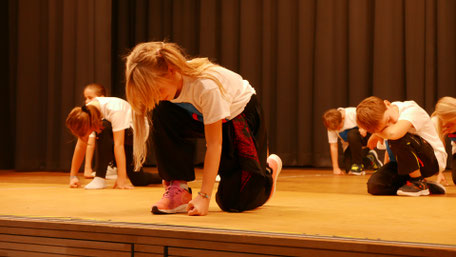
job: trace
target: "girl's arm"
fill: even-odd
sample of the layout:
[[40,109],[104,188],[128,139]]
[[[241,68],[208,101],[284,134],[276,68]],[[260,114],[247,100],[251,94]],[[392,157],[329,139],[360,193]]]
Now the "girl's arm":
[[126,167],[126,159],[124,146],[125,130],[122,130],[120,131],[113,132],[114,146],[114,152],[117,168],[118,175],[115,183],[114,188],[125,189],[130,189],[134,187],[129,183],[127,176]]
[[92,167],[92,161],[95,149],[96,139],[95,137],[90,137],[89,135],[88,142],[85,157],[84,176],[87,177],[91,177],[91,174],[93,170]]
[[387,139],[396,140],[402,138],[408,131],[413,126],[411,122],[406,120],[400,120],[396,122],[396,123],[386,127],[380,132],[376,134],[380,135],[382,138]]
[[338,162],[338,143],[330,143],[330,150],[331,158],[333,169],[333,173],[339,175],[345,174],[340,170],[340,168]]
[[205,133],[206,145],[207,147],[204,161],[203,178],[201,189],[200,193],[191,201],[189,203],[187,209],[189,215],[207,215],[210,201],[216,177],[218,172],[220,161],[222,149],[222,120],[221,120],[205,126]]
[[79,179],[77,178],[77,174],[82,163],[84,159],[85,152],[86,152],[88,136],[83,138],[78,138],[75,149],[73,154],[70,172],[70,186],[71,188],[75,188],[80,186]]

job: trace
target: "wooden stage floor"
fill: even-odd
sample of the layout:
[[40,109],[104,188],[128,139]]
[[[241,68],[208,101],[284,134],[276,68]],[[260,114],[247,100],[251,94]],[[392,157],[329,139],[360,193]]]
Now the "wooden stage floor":
[[[113,181],[108,181],[109,188],[102,190],[69,189],[68,184],[68,173],[48,172],[24,172],[0,171],[0,256],[83,256],[82,252],[76,250],[68,251],[72,243],[55,241],[44,250],[57,255],[40,255],[41,239],[48,238],[57,240],[109,241],[109,243],[125,243],[126,256],[141,256],[141,246],[137,244],[134,255],[131,250],[135,243],[143,245],[143,256],[172,256],[172,250],[165,241],[156,241],[157,249],[151,250],[139,239],[130,235],[136,233],[155,238],[172,235],[175,256],[215,256],[269,256],[456,256],[456,186],[452,183],[450,172],[444,172],[448,181],[447,194],[422,197],[372,196],[366,192],[366,182],[369,176],[335,176],[328,170],[294,169],[284,169],[278,180],[277,192],[273,198],[261,208],[243,213],[227,213],[220,210],[212,199],[209,215],[201,217],[191,217],[183,214],[169,215],[151,215],[150,210],[151,204],[160,199],[163,192],[162,186],[137,187],[131,190],[112,190]],[[179,243],[186,238],[202,241],[211,239],[214,245],[193,247]],[[86,233],[91,233],[91,227],[108,238],[104,240],[94,239],[77,233],[78,229]],[[201,185],[201,170],[197,169],[197,181],[189,183],[196,193]],[[109,237],[114,233],[127,233],[130,237],[124,241]],[[107,256],[123,256],[121,250],[113,250],[117,255],[107,253],[113,249],[102,246]],[[252,248],[251,245],[276,244],[272,250],[260,247]],[[23,250],[22,241],[37,246]],[[94,247],[91,251],[92,256],[103,256]],[[82,179],[82,185],[87,184],[90,180]],[[181,237],[172,231],[181,231]],[[238,245],[246,243],[245,249]],[[73,231],[66,234],[61,231]],[[284,240],[277,244],[277,239]],[[20,255],[26,250],[28,254]]]

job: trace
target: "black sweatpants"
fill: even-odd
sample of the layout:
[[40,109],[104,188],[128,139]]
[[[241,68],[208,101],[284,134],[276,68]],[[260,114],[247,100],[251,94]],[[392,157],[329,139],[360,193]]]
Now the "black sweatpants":
[[[105,178],[106,174],[106,170],[108,165],[114,158],[114,144],[112,127],[110,121],[103,120],[103,129],[101,133],[97,133],[96,152],[96,162],[95,169],[97,177]],[[134,170],[133,151],[133,132],[131,128],[125,130],[125,134],[124,145],[126,161],[126,167],[127,175],[131,182],[135,186],[146,186],[150,184],[154,184],[161,183],[161,179],[155,174],[144,172],[141,167],[141,170],[136,172]]]
[[[271,170],[267,165],[267,138],[262,109],[255,96],[254,94],[242,113],[232,120],[223,123],[222,129],[223,137],[222,150],[219,171],[221,178],[216,195],[216,201],[222,210],[232,212],[240,212],[256,208],[264,204],[271,193],[272,183]],[[196,120],[184,109],[168,101],[163,101],[153,110],[152,121],[152,128],[153,144],[160,176],[166,181],[177,180],[191,181],[195,179],[194,168],[195,146],[196,138],[204,138],[204,124]]]
[[375,195],[395,195],[397,190],[410,178],[408,174],[419,169],[423,178],[432,176],[439,172],[439,166],[433,148],[428,142],[417,135],[408,133],[403,137],[396,140],[388,140],[389,147],[396,158],[397,162],[389,162],[374,173],[369,179],[367,183],[369,193]]
[[365,168],[370,167],[370,161],[365,157],[369,151],[369,149],[365,147],[370,137],[369,132],[364,138],[360,133],[358,127],[348,130],[347,137],[348,148],[344,150],[344,165],[346,172],[350,171],[352,164],[359,164],[357,165],[363,164]]

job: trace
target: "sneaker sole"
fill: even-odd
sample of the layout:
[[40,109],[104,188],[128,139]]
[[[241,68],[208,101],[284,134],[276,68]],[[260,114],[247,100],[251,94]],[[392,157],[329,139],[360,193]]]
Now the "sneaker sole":
[[173,209],[160,209],[156,206],[153,206],[151,212],[154,214],[168,214],[183,213],[187,212],[187,205],[189,204],[185,204],[180,206],[179,206]]
[[360,176],[363,175],[367,174],[366,173],[365,171],[359,172],[355,172],[349,171],[348,174]]
[[405,192],[401,190],[399,190],[397,191],[397,195],[402,196],[426,196],[430,194],[429,189],[425,189],[427,190],[423,190],[418,192]]

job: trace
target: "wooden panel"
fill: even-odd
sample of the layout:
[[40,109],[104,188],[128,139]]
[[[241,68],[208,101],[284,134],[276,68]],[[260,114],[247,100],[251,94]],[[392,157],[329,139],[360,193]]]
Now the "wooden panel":
[[131,247],[126,244],[117,244],[102,242],[97,242],[77,240],[61,239],[48,238],[23,236],[0,235],[0,250],[7,252],[11,251],[19,254],[22,252],[54,254],[62,256],[66,255],[71,256],[71,255],[82,256],[102,256],[123,257],[127,257],[131,256]]
[[134,245],[135,255],[140,252],[145,253],[155,253],[163,255],[164,253],[164,249],[165,247],[161,245],[148,245],[140,244],[136,244]]

